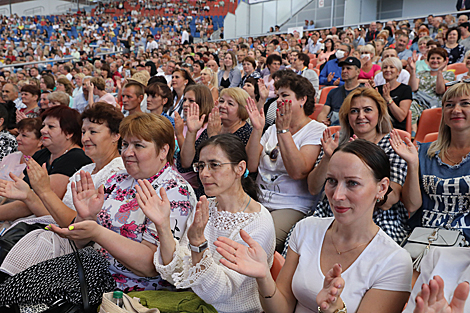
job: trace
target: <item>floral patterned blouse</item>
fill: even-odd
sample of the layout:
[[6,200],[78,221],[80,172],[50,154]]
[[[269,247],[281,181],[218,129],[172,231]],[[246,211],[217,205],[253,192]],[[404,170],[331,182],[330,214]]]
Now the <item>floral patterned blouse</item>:
[[[105,183],[105,200],[102,209],[97,218],[99,224],[132,240],[139,242],[145,240],[158,246],[158,236],[155,225],[148,219],[140,208],[135,197],[136,192],[135,186],[138,182],[125,171],[112,175]],[[196,205],[196,197],[192,188],[168,162],[161,171],[147,179],[159,195],[159,188],[164,187],[171,204],[171,213],[170,217],[172,230],[175,239],[179,240],[185,232],[187,221]],[[153,277],[139,277],[124,266],[103,248],[95,243],[95,247],[110,263],[110,271],[116,281],[118,287],[125,292],[160,289],[165,288],[173,291],[174,287],[159,276]]]

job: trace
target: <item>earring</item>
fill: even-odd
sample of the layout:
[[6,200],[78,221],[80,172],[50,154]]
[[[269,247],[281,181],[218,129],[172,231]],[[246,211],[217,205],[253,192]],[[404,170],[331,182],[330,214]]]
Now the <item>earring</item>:
[[381,200],[382,199],[376,199],[376,201],[378,204]]
[[247,168],[243,176],[243,178],[247,178],[249,173],[249,171]]

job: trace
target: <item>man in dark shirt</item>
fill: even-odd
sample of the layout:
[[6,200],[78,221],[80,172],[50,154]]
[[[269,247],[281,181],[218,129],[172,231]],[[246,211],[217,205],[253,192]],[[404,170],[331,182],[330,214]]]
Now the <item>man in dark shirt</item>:
[[317,118],[317,121],[322,122],[326,125],[329,126],[339,125],[338,113],[344,100],[350,92],[359,87],[363,87],[364,85],[358,83],[358,77],[360,73],[361,63],[356,57],[348,57],[343,61],[339,62],[339,66],[342,68],[341,77],[345,84],[329,91],[326,101],[322,109]]
[[366,43],[371,42],[369,41],[375,40],[376,36],[378,35],[377,26],[376,22],[372,22],[369,27],[369,29],[365,39]]

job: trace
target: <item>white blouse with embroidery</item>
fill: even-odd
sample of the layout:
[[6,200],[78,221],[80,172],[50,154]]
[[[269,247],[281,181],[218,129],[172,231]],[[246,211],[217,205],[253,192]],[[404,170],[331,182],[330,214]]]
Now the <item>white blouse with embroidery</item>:
[[218,312],[261,312],[262,308],[259,299],[257,284],[255,279],[238,273],[226,267],[220,263],[221,255],[217,252],[214,243],[218,237],[223,236],[242,244],[247,245],[240,237],[239,232],[242,228],[264,248],[268,256],[269,265],[272,265],[275,243],[275,234],[274,225],[269,211],[262,205],[259,213],[233,213],[217,210],[217,202],[213,197],[209,202],[209,220],[204,232],[205,236],[209,243],[209,248],[204,251],[203,257],[197,265],[192,265],[191,252],[187,247],[188,241],[187,234],[178,243],[176,240],[176,250],[173,256],[173,260],[167,265],[163,265],[159,247],[153,259],[157,270],[163,278],[172,283],[179,289],[190,288],[202,299],[215,307]]

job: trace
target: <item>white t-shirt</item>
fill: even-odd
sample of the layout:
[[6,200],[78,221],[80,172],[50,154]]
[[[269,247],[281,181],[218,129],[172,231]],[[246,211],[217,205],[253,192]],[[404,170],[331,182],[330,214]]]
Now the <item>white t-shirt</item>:
[[[410,79],[410,75],[408,71],[404,69],[400,72],[400,73],[397,79],[398,82],[403,84],[408,85],[409,79]],[[384,85],[386,82],[383,76],[383,72],[380,72],[375,76],[374,81],[375,85],[378,86]]]
[[[283,162],[280,150],[277,159],[274,161],[270,159],[271,151],[276,148],[278,142],[276,125],[272,125],[267,130],[261,139],[260,144],[264,147],[260,160],[256,182],[260,187],[263,198],[262,204],[271,210],[291,208],[303,212],[305,215],[309,209],[313,207],[318,197],[310,194],[308,190],[307,179],[299,180],[292,179],[287,172]],[[320,139],[326,126],[322,123],[313,120],[292,136],[298,149],[306,145],[321,145]]]
[[[342,277],[345,281],[345,286],[341,298],[347,306],[348,312],[356,312],[365,293],[371,289],[411,292],[412,264],[409,254],[380,229],[374,238],[349,268],[342,273]],[[292,291],[297,300],[296,313],[318,312],[316,298],[323,286],[324,278],[320,265],[320,255],[326,232],[335,218],[323,218],[309,217],[298,222],[289,241],[289,247],[299,255],[299,261],[292,282]]]

